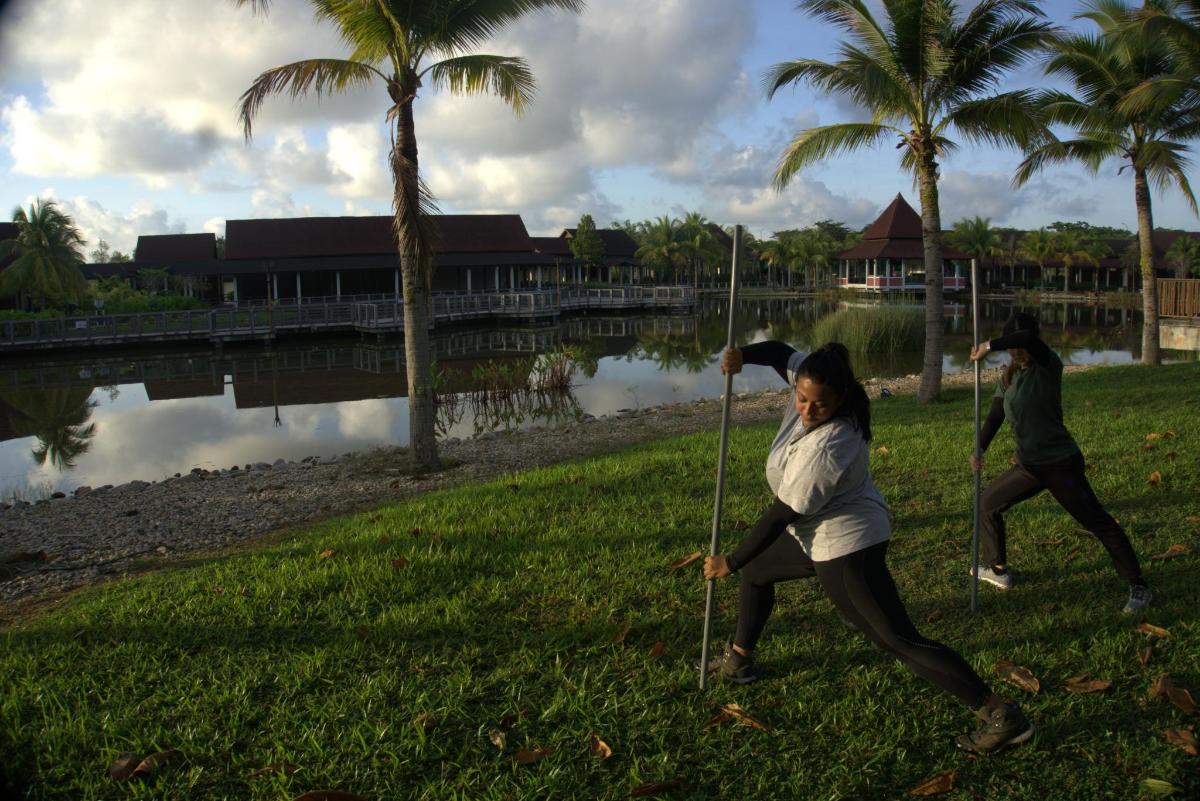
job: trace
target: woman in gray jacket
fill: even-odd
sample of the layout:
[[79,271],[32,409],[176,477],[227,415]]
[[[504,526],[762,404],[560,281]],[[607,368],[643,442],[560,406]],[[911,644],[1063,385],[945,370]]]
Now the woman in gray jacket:
[[1029,739],[1034,728],[1017,706],[1000,699],[957,652],[920,634],[910,620],[885,562],[890,532],[889,510],[869,474],[870,409],[868,396],[853,375],[846,347],[832,342],[806,356],[779,342],[766,342],[724,352],[722,372],[738,373],[744,363],[773,366],[794,389],[794,397],[767,457],[766,476],[775,497],[773,503],[733,552],[705,559],[704,578],[715,579],[742,572],[737,630],[725,653],[707,666],[739,685],[757,680],[752,653],[774,605],[776,583],[815,576],[843,618],[917,675],[961,700],[983,721],[978,730],[955,738],[957,747],[981,754]]

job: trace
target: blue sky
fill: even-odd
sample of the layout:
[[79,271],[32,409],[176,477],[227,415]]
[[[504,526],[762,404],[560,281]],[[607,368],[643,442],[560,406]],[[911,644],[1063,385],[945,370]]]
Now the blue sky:
[[[891,143],[805,170],[782,195],[768,186],[775,162],[790,136],[803,127],[855,118],[856,110],[804,87],[765,101],[760,78],[770,64],[801,56],[827,58],[835,52],[837,33],[795,11],[792,0],[591,0],[584,15],[538,14],[503,32],[485,51],[527,57],[539,82],[538,100],[529,114],[516,119],[496,100],[423,93],[415,107],[424,173],[446,212],[519,212],[533,234],[553,234],[590,212],[599,223],[697,211],[724,224],[742,222],[760,235],[829,218],[865,225],[900,191],[915,203],[911,178],[901,172]],[[0,22],[0,200],[6,209],[52,194],[75,216],[88,237],[128,250],[140,233],[222,231],[225,219],[250,217],[388,213],[390,191],[386,166],[385,97],[379,88],[325,101],[269,102],[248,145],[242,141],[234,109],[237,97],[263,68],[307,57],[345,55],[332,30],[313,21],[305,0],[278,0],[265,20],[220,0],[14,0]],[[1133,227],[1132,187],[1115,162],[1095,176],[1075,167],[1052,170],[1018,191],[1008,185],[1018,154],[968,145],[942,165],[942,221],[980,214],[998,224],[1033,228],[1062,218]],[[1156,225],[1194,229],[1200,226],[1177,192],[1156,196]],[[1042,6],[1054,22],[1069,25],[1077,4],[1055,1]],[[1042,83],[1037,68],[1012,77],[1012,86]]]

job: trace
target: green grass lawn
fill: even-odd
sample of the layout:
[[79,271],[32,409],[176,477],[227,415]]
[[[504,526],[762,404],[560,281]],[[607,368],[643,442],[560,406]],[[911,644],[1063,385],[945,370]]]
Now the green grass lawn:
[[[968,712],[843,627],[814,580],[786,585],[758,654],[771,679],[742,688],[716,682],[701,695],[691,666],[699,651],[705,593],[698,566],[672,572],[669,563],[708,545],[716,464],[717,432],[651,443],[628,452],[531,472],[305,528],[262,551],[225,556],[91,590],[0,635],[0,765],[31,799],[288,799],[314,789],[339,789],[371,799],[624,798],[643,783],[681,778],[663,797],[678,799],[898,799],[938,771],[956,770],[952,799],[1135,799],[1147,795],[1146,778],[1168,782],[1178,798],[1200,798],[1200,759],[1167,741],[1163,730],[1193,725],[1197,719],[1149,693],[1162,672],[1200,697],[1200,556],[1200,364],[1100,369],[1067,377],[1067,422],[1081,443],[1097,493],[1128,531],[1143,559],[1182,543],[1188,554],[1145,564],[1158,596],[1147,620],[1168,630],[1143,668],[1137,653],[1152,640],[1119,613],[1126,593],[1100,545],[1044,496],[1010,513],[1010,558],[1019,584],[1006,595],[982,586],[978,614],[967,611],[972,483],[966,464],[972,443],[971,392],[958,390],[930,408],[904,396],[875,402],[874,475],[896,515],[890,567],[922,632],[956,648],[1004,694],[1019,698],[1039,729],[1033,741],[1017,749],[974,761],[952,751],[949,739],[973,724]],[[761,470],[774,425],[733,430],[725,529],[754,520],[770,498]],[[114,758],[169,749],[179,755],[151,776],[117,784],[108,775]],[[1042,682],[1036,696],[998,681],[994,666],[1001,658],[1028,667]],[[718,639],[732,631],[737,579],[719,587]],[[771,730],[731,722],[708,725],[725,703],[737,703]],[[1073,696],[1061,686],[1077,674],[1113,682],[1107,692]],[[988,475],[1002,468],[1011,440],[1006,429],[994,443]],[[612,746],[611,759],[589,753],[591,734]],[[553,749],[539,762],[520,764],[518,750]],[[301,770],[253,775],[259,768],[285,763]]]

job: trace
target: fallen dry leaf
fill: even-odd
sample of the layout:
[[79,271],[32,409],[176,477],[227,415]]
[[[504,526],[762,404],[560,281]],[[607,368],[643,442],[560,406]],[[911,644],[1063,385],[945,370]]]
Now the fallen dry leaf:
[[1040,689],[1040,682],[1037,678],[1029,669],[1004,660],[998,660],[995,667],[998,676],[1035,695]]
[[415,527],[410,530],[410,535],[416,537],[422,535],[422,529],[419,527]]
[[175,749],[163,751],[155,752],[143,758],[132,772],[131,776],[148,775],[156,771],[167,764],[180,753]]
[[645,797],[658,795],[679,786],[683,783],[683,778],[677,777],[672,779],[639,785],[631,789],[630,793],[630,797]]
[[623,642],[632,629],[632,625],[629,623],[625,623],[619,631],[612,637],[611,641],[614,645]]
[[1153,485],[1159,484],[1162,480],[1162,476],[1161,472],[1156,470],[1150,475],[1149,479],[1149,483]]
[[522,749],[516,752],[513,758],[519,764],[532,764],[554,753],[554,748],[534,748],[530,749]]
[[1144,622],[1135,627],[1136,631],[1162,638],[1169,636],[1169,632],[1167,629],[1145,622]]
[[603,759],[607,759],[613,756],[613,752],[610,746],[602,739],[598,735],[592,734],[589,740],[589,749],[592,754]]
[[1193,756],[1200,756],[1200,744],[1191,730],[1180,728],[1174,728],[1163,731],[1167,741],[1180,747]]
[[876,449],[877,453],[881,455],[888,455],[891,451],[885,446],[881,446]]
[[1147,443],[1142,446],[1144,451],[1149,451],[1156,450],[1157,446],[1151,443]]
[[293,775],[301,771],[302,767],[289,763],[276,763],[261,767],[248,774],[248,778],[256,778],[273,774]]
[[132,775],[134,770],[140,762],[139,758],[132,754],[123,754],[112,763],[109,770],[110,776],[113,781],[122,782],[128,780]]
[[1170,795],[1176,792],[1177,788],[1165,781],[1152,778],[1147,778],[1142,780],[1142,785],[1144,789],[1153,794],[1158,795]]
[[422,730],[426,732],[430,731],[437,726],[436,718],[431,714],[427,712],[422,712],[416,716],[412,722],[414,727]]
[[1178,708],[1185,712],[1192,714],[1200,712],[1189,691],[1175,685],[1169,674],[1163,673],[1157,679],[1151,693],[1152,698],[1165,697]]
[[1172,461],[1178,458],[1179,454],[1176,452],[1172,451],[1165,454],[1165,458]]
[[410,563],[408,559],[404,557],[400,557],[391,560],[391,564],[393,571],[400,571],[406,569]]
[[1143,668],[1147,667],[1153,652],[1153,645],[1148,645],[1143,648],[1138,650],[1138,659],[1140,664]]
[[933,610],[926,618],[926,623],[934,623],[943,618],[943,612],[940,610]]
[[912,788],[910,795],[921,797],[926,797],[944,794],[953,790],[956,772],[953,768],[941,772]]
[[1112,686],[1112,682],[1108,680],[1096,679],[1088,679],[1083,675],[1071,677],[1067,679],[1064,685],[1064,689],[1068,692],[1076,694],[1087,694],[1105,691]]
[[1163,438],[1162,435],[1156,432],[1152,432],[1147,434],[1145,438],[1148,441],[1153,441],[1158,440]]
[[1177,435],[1176,431],[1172,430],[1168,430],[1163,433],[1163,437],[1168,439],[1171,438],[1175,438]]
[[1080,552],[1080,548],[1076,547],[1070,551],[1065,555],[1063,559],[1064,563],[1068,562],[1074,559]]
[[1200,523],[1200,515],[1189,515],[1184,518],[1188,522],[1196,523]]
[[705,728],[710,728],[733,719],[727,712],[721,711],[706,723]]
[[1170,559],[1190,552],[1187,546],[1180,544],[1173,544],[1165,551],[1159,554],[1153,555],[1149,557],[1149,561],[1156,561]]
[[488,736],[491,743],[501,751],[506,750],[507,741],[507,737],[506,733],[497,729],[494,729],[489,732]]
[[653,645],[649,653],[649,658],[659,658],[665,654],[667,650],[667,645],[663,642],[659,641]]
[[690,566],[700,561],[703,557],[702,552],[696,551],[670,564],[669,567],[672,570],[679,570]]
[[347,792],[334,790],[318,790],[307,792],[297,797],[292,801],[367,801],[364,797]]
[[771,731],[770,727],[759,720],[752,716],[735,703],[724,704],[720,707],[721,711],[727,714],[739,722],[764,731]]
[[336,552],[332,549],[325,549],[319,553],[318,558],[322,560],[328,559],[334,556]]

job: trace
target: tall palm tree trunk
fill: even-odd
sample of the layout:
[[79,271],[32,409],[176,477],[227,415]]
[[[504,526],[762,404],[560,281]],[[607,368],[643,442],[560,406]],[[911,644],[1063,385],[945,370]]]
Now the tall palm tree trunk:
[[1156,277],[1154,270],[1152,234],[1153,230],[1151,197],[1145,169],[1135,166],[1135,202],[1137,211],[1140,254],[1140,264],[1142,276],[1143,312],[1142,364],[1160,364],[1159,346],[1159,328]]
[[926,328],[922,376],[918,391],[918,399],[922,402],[929,402],[938,398],[941,390],[944,341],[943,280],[940,213],[936,177],[936,167],[931,144],[929,150],[922,154],[917,168],[921,205],[926,292],[925,303],[925,324]]
[[439,466],[435,428],[435,409],[431,376],[431,359],[426,302],[428,294],[418,241],[420,217],[418,154],[411,98],[399,104],[395,144],[392,153],[392,166],[395,185],[395,225],[398,241],[404,308],[404,340],[407,381],[408,385],[410,446],[417,465],[425,470]]

